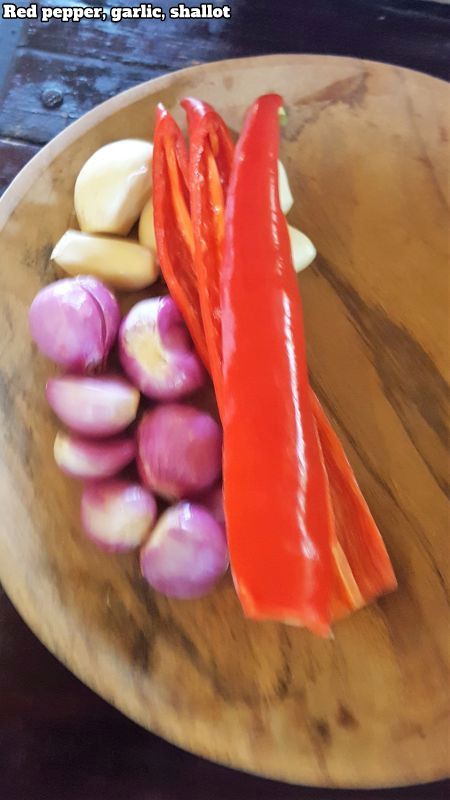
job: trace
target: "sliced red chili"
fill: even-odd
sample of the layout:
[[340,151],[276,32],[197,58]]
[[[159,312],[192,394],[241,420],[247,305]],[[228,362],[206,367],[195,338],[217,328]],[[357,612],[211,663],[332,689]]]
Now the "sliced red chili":
[[[198,349],[211,372],[220,406],[222,391],[222,336],[220,295],[218,289],[222,269],[224,201],[228,188],[233,155],[233,146],[224,122],[210,105],[189,98],[182,102],[188,115],[190,137],[189,168],[184,141],[178,128],[172,120],[165,146],[175,152],[177,159],[169,158],[170,185],[177,188],[172,207],[176,210],[175,223],[191,256],[184,264],[189,267],[187,274],[181,273],[182,299],[177,301],[190,329],[189,319],[201,312],[203,329],[193,334]],[[342,447],[314,393],[309,389],[311,406],[319,438],[319,446],[326,468],[335,520],[335,531],[331,539],[333,558],[333,571],[332,617],[338,618],[395,588],[396,580],[384,543],[362,495]],[[192,262],[192,238],[185,210],[189,207],[186,182],[189,186],[195,267]],[[166,264],[166,281],[170,270]],[[253,302],[252,291],[248,303]]]
[[315,393],[311,389],[311,400],[329,481],[332,505],[334,510],[336,536],[345,555],[363,600],[363,604],[369,603],[379,596],[396,588],[397,584],[392,565],[382,538],[356,480],[341,443],[325,414]]
[[162,272],[170,293],[181,311],[198,352],[207,367],[209,362],[202,321],[194,264],[194,239],[189,204],[189,192],[187,184],[188,158],[186,147],[180,129],[172,117],[163,106],[158,105],[154,138],[153,161],[153,201],[155,233],[159,260]]
[[[396,582],[391,563],[381,536],[359,488],[340,441],[334,432],[317,398],[311,390],[311,401],[330,487],[332,504],[335,517],[335,536],[333,540],[333,563],[334,585],[332,602],[333,618],[340,617],[364,605],[380,595],[395,588]],[[214,236],[219,239],[210,222],[208,208],[199,204],[197,210],[197,219],[194,224],[194,237],[197,241],[203,224],[207,227],[205,239],[209,236],[210,244],[203,268],[208,274],[209,297],[216,297],[215,301],[211,303],[214,310],[214,319],[219,321],[215,328],[215,352],[221,354],[221,330],[220,321],[221,311],[213,285],[222,268],[213,256],[211,268],[208,262],[209,254],[218,252],[214,247]],[[190,100],[183,103],[187,108],[191,138],[190,161],[196,152],[193,142],[198,135],[198,122],[212,112],[211,107],[198,101]],[[200,170],[195,174],[190,163],[190,184],[191,196],[202,195],[203,186],[207,183]],[[222,372],[216,366],[213,375],[217,395],[222,393]],[[222,160],[221,181],[225,194],[228,188],[227,168],[223,168]],[[232,154],[228,145],[226,152],[227,164],[232,163]],[[219,116],[214,111],[216,124]],[[222,121],[221,130],[227,129]]]
[[209,362],[219,409],[221,405],[222,383],[222,356],[221,343],[222,339],[220,297],[220,271],[222,266],[225,217],[225,192],[229,184],[234,150],[230,135],[221,117],[207,104],[188,97],[181,102],[187,113],[190,138],[189,157],[189,178],[191,213],[195,244],[195,265],[202,318],[208,350]]

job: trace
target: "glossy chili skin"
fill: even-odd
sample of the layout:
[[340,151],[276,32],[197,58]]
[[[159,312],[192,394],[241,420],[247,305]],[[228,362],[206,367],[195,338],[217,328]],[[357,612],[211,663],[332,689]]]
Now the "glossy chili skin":
[[248,114],[235,154],[226,208],[224,259],[221,277],[221,298],[223,341],[223,388],[222,419],[224,430],[224,491],[226,520],[233,578],[246,615],[295,622],[321,635],[328,635],[331,610],[333,518],[327,480],[311,407],[304,338],[301,302],[292,263],[287,227],[279,205],[277,167],[281,97],[268,94],[255,102]]
[[225,195],[230,180],[234,148],[231,138],[223,120],[211,106],[194,98],[186,98],[181,102],[187,114],[189,133],[189,181],[191,214],[195,246],[195,267],[202,318],[208,351],[209,363],[219,409],[221,405],[222,387],[222,341],[220,295],[220,272],[222,267],[225,212]]
[[183,316],[196,348],[206,367],[210,366],[203,327],[194,261],[194,241],[190,211],[190,202],[188,186],[188,156],[186,146],[178,125],[163,106],[159,105],[157,109],[152,166],[154,223],[158,257],[163,275],[170,293]]

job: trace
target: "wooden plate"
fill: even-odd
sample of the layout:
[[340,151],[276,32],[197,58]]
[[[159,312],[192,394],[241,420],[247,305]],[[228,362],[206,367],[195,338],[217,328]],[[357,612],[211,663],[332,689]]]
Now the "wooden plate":
[[[35,633],[83,681],[137,722],[191,751],[235,767],[294,782],[328,786],[396,785],[440,778],[447,772],[447,691],[448,639],[445,571],[447,567],[446,434],[447,386],[444,379],[448,349],[448,306],[446,172],[448,161],[446,109],[450,107],[448,86],[437,80],[396,67],[342,58],[311,56],[274,56],[225,62],[193,68],[141,85],[103,104],[59,135],[19,175],[0,203],[2,282],[0,292],[0,576],[11,599]],[[163,100],[171,109],[184,94],[195,94],[215,103],[236,130],[248,105],[256,95],[272,89],[283,93],[289,113],[282,149],[297,201],[290,218],[311,236],[320,254],[314,266],[301,276],[312,379],[339,432],[392,556],[400,584],[398,592],[336,626],[334,641],[318,641],[306,632],[280,625],[245,622],[229,579],[208,599],[181,604],[153,595],[139,578],[136,558],[104,556],[79,534],[79,488],[58,471],[51,456],[56,424],[45,403],[43,388],[51,367],[31,346],[27,328],[27,308],[36,291],[55,277],[47,261],[53,244],[73,221],[72,190],[76,173],[87,156],[102,144],[121,137],[151,135],[156,101]]]

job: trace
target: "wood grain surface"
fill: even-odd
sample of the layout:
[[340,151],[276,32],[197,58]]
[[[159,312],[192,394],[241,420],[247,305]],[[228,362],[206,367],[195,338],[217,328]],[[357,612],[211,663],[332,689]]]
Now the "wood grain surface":
[[[228,0],[232,10],[231,20],[165,20],[164,24],[148,20],[127,20],[119,24],[109,21],[85,20],[76,25],[53,20],[44,24],[35,20],[0,21],[0,83],[3,53],[10,47],[12,35],[17,33],[18,41],[14,65],[2,90],[0,85],[0,136],[43,144],[74,120],[100,102],[131,86],[165,72],[216,59],[273,53],[329,53],[376,59],[418,69],[443,78],[450,76],[450,9],[439,3],[424,3],[420,0],[303,0],[284,0],[280,8],[271,0]],[[160,0],[159,4],[167,12],[173,0]],[[60,0],[46,0],[45,6],[57,6]],[[107,0],[103,6],[120,5],[116,0]],[[47,102],[45,91],[53,92],[52,102]],[[65,0],[69,7],[78,0]]]
[[[88,685],[139,723],[189,750],[221,762],[283,780],[326,786],[398,785],[441,778],[448,771],[448,659],[446,448],[448,313],[447,232],[448,86],[423,75],[371,62],[311,56],[272,56],[208,65],[159,79],[111,100],[70,127],[39,154],[12,185],[0,203],[4,268],[0,307],[0,509],[0,577],[15,606],[46,645]],[[312,379],[338,431],[393,558],[400,584],[398,592],[336,626],[334,641],[315,640],[306,632],[277,625],[245,622],[229,579],[207,600],[180,603],[155,596],[140,579],[135,557],[106,557],[81,537],[78,520],[79,489],[59,473],[51,456],[56,424],[45,403],[43,388],[51,368],[33,349],[27,331],[27,308],[36,290],[56,277],[47,260],[53,243],[73,220],[72,193],[75,174],[89,153],[112,138],[149,135],[157,99],[172,107],[187,92],[217,103],[231,127],[238,130],[244,110],[255,95],[268,89],[282,92],[290,113],[281,152],[292,180],[296,202],[290,218],[318,244],[318,262],[301,276]]]

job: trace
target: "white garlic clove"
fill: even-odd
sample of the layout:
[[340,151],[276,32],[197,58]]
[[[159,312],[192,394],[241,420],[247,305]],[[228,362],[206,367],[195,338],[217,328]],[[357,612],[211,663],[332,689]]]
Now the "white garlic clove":
[[151,197],[145,205],[142,211],[139,222],[138,233],[138,237],[140,244],[155,253],[157,249],[154,225],[153,202]]
[[82,231],[93,233],[111,233],[126,236],[137,220],[151,192],[151,164],[153,147],[150,142],[136,139],[127,139],[113,142],[102,147],[93,154],[82,167],[75,184],[74,201],[77,218]]
[[159,273],[154,253],[136,242],[124,239],[89,234],[74,230],[68,230],[55,245],[51,257],[66,273],[73,276],[83,274],[91,275],[104,281],[112,287],[117,289],[133,291],[142,289],[155,282]]
[[292,207],[294,200],[290,187],[285,167],[279,159],[278,161],[278,186],[280,205],[283,214],[287,214]]
[[317,254],[316,248],[310,239],[303,233],[299,230],[289,225],[288,226],[288,230],[291,247],[292,259],[295,271],[298,273],[310,265],[315,258]]

